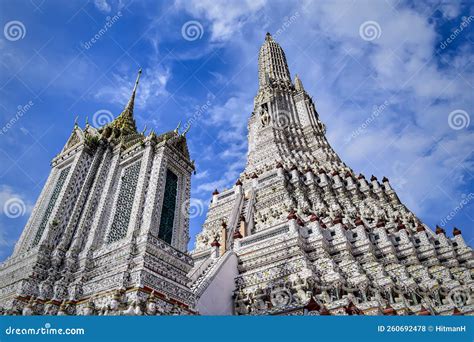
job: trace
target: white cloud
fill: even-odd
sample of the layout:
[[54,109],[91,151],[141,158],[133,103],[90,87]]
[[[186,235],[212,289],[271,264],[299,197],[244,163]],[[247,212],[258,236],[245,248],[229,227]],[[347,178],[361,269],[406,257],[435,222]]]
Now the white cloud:
[[120,11],[126,4],[124,0],[94,0],[94,4],[96,8],[100,11],[104,13],[110,13],[112,10],[116,11]]
[[[395,9],[382,3],[357,2],[352,9],[347,10],[346,4],[335,2],[312,3],[308,4],[306,17],[320,17],[319,26],[311,37],[327,34],[326,53],[309,49],[305,51],[313,59],[300,58],[293,72],[297,71],[302,74],[306,87],[311,94],[321,94],[315,100],[323,121],[327,124],[329,139],[343,160],[356,171],[390,178],[403,201],[418,215],[432,215],[433,201],[443,202],[443,210],[449,210],[462,189],[465,173],[474,171],[472,163],[467,157],[472,156],[473,134],[470,130],[453,131],[447,123],[448,114],[455,109],[463,109],[473,114],[471,87],[463,78],[472,79],[473,73],[465,61],[473,60],[470,51],[460,51],[449,67],[441,69],[435,53],[440,38],[426,17],[434,11],[425,13],[393,4]],[[358,38],[358,25],[368,20],[374,20],[380,23],[382,31],[380,38],[368,43]],[[390,98],[390,105],[357,137],[346,144],[346,138],[370,116],[374,104],[379,105]],[[334,72],[334,61],[347,61],[338,77],[331,82],[325,82]],[[306,67],[312,61],[320,66],[313,70]],[[311,83],[315,78],[319,83]]]
[[211,30],[211,41],[223,41],[227,40],[240,30],[250,17],[263,8],[267,2],[266,0],[235,0],[223,1],[203,0],[187,1],[177,0],[176,7],[184,9],[197,18],[203,18],[210,22]]
[[207,178],[209,175],[209,171],[207,170],[205,170],[201,172],[197,172],[195,177],[194,178],[199,180],[200,179]]
[[[395,1],[382,2],[358,1],[354,3],[325,1],[321,2],[308,1],[285,11],[289,13],[299,12],[298,21],[277,37],[286,52],[291,71],[300,75],[310,95],[314,95],[317,109],[328,128],[327,133],[330,142],[344,161],[357,172],[389,177],[402,200],[419,216],[442,215],[442,211],[449,211],[458,200],[464,184],[466,173],[474,173],[471,160],[474,137],[472,130],[455,131],[449,127],[447,119],[450,112],[460,108],[474,116],[472,93],[473,66],[472,47],[460,46],[455,56],[445,57],[447,66],[440,65],[436,50],[443,39],[436,31],[435,24],[428,19],[440,3],[432,3],[427,6],[406,6]],[[212,111],[209,124],[228,128],[219,130],[219,138],[229,146],[229,150],[221,154],[222,158],[238,157],[238,151],[246,151],[246,124],[251,112],[253,91],[249,91],[249,84],[257,83],[256,69],[248,68],[232,83],[238,90],[227,97],[227,101]],[[233,38],[228,48],[239,52],[238,68],[247,62],[257,64],[256,53],[263,38],[263,33]],[[380,38],[370,42],[364,41],[359,34],[359,25],[370,20],[378,21],[382,31]],[[387,100],[389,106],[354,139],[347,145],[347,137],[371,115],[374,105],[379,106]],[[200,185],[200,190],[209,190],[221,186],[228,186],[232,180],[224,175],[219,180]],[[447,6],[442,3],[439,8],[446,18],[452,19],[459,15],[459,5]],[[281,26],[282,19],[277,10],[265,13],[271,29]],[[260,23],[249,20],[236,26],[245,32],[262,30]],[[213,18],[210,12],[195,6],[195,14],[206,13],[206,18]],[[432,207],[440,208],[440,212],[432,213]],[[240,167],[246,165],[245,156]]]
[[15,242],[10,239],[7,239],[6,235],[5,237],[5,232],[2,230],[0,230],[0,247],[5,248],[10,248],[14,243]]
[[218,134],[218,137],[221,141],[240,144],[244,141],[246,141],[246,127],[248,119],[252,110],[252,99],[250,94],[244,94],[240,93],[240,94],[230,96],[225,102],[225,104],[213,106],[209,112],[210,116],[206,124],[216,127],[222,127]]
[[227,179],[222,179],[222,178],[211,182],[208,182],[200,184],[197,188],[197,192],[199,193],[204,192],[208,192],[212,191],[216,189],[221,189],[229,184]]
[[107,13],[111,11],[111,7],[108,3],[107,0],[94,0],[94,4],[100,11],[105,12]]
[[[171,73],[169,69],[159,65],[154,67],[145,69],[143,70],[138,87],[135,105],[142,108],[147,106],[158,98],[168,95],[168,91],[166,89],[167,84],[171,76]],[[129,99],[136,79],[136,71],[127,70],[125,75],[124,73],[119,74],[117,73],[113,74],[111,84],[105,86],[99,89],[94,95],[96,99],[110,103],[117,104],[121,106],[125,106]]]
[[222,191],[229,188],[233,186],[239,175],[245,165],[245,159],[243,154],[242,157],[230,163],[223,164],[223,168],[226,170],[223,174],[219,174],[218,179],[203,183],[198,185],[196,189],[198,193],[206,192],[210,192],[216,189]]
[[247,149],[247,136],[246,127],[248,118],[251,112],[252,104],[252,98],[240,93],[230,97],[221,105],[215,105],[210,108],[205,119],[202,123],[217,130],[217,138],[215,143],[205,152],[212,155],[214,161],[218,161],[220,166],[226,172],[219,174],[218,181],[211,177],[205,177],[212,180],[200,184],[196,187],[197,192],[207,192],[212,191],[216,188],[220,190],[231,187],[237,179],[245,166]]

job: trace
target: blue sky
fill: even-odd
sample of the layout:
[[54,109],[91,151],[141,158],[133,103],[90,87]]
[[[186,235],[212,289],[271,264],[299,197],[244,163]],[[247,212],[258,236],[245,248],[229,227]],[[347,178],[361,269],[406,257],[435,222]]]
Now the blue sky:
[[356,172],[388,178],[404,203],[430,226],[442,222],[450,236],[453,225],[461,228],[466,241],[473,242],[474,199],[473,126],[474,50],[473,46],[474,8],[472,2],[406,1],[174,1],[150,1],[100,0],[86,1],[2,1],[0,10],[0,97],[0,261],[9,256],[49,173],[51,160],[63,147],[71,131],[76,115],[80,124],[101,122],[119,114],[129,97],[139,67],[143,68],[135,110],[138,126],[161,132],[175,128],[178,122],[195,118],[188,140],[192,158],[196,160],[197,172],[192,181],[191,247],[205,217],[212,190],[231,186],[245,166],[247,143],[246,125],[257,89],[257,54],[266,32],[270,31],[285,50],[292,76],[297,73],[314,99],[321,118],[327,127],[328,139],[344,161]]

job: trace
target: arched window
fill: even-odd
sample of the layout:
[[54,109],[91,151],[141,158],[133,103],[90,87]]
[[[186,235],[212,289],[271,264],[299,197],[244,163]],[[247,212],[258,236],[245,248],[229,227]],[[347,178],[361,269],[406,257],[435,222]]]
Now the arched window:
[[168,243],[171,244],[173,232],[174,220],[175,213],[177,192],[178,176],[168,169],[166,175],[166,179],[164,195],[158,236],[159,238]]

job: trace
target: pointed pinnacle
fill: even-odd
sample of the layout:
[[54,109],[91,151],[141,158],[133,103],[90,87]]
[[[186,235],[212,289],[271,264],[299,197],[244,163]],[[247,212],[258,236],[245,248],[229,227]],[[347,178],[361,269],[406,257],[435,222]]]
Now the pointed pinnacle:
[[133,91],[133,92],[137,92],[136,91],[139,81],[142,71],[142,68],[140,68],[138,72],[137,78],[135,84]]
[[178,124],[174,131],[177,135],[181,124],[181,119],[178,123]]

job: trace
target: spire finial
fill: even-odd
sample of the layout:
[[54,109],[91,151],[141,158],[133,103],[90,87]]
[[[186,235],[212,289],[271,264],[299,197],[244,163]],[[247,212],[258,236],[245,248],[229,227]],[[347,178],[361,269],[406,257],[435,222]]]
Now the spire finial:
[[139,82],[140,77],[142,72],[142,68],[141,67],[138,71],[138,73],[134,87],[133,92],[134,93],[135,93]]
[[181,119],[178,123],[178,124],[174,131],[177,135],[178,134],[181,123]]
[[265,38],[265,40],[269,41],[267,40],[273,40],[273,39],[270,33],[268,32],[267,31]]
[[127,110],[128,108],[133,114],[133,109],[136,92],[139,82],[139,81],[142,71],[141,67],[138,72],[138,74],[134,86],[131,97],[125,109]]
[[78,117],[76,114],[74,122],[74,126],[77,127],[78,125]]
[[125,130],[130,133],[137,133],[136,124],[133,116],[134,106],[134,102],[139,81],[142,71],[141,67],[138,72],[138,73],[134,87],[130,98],[122,113],[113,121],[111,125],[120,129]]

